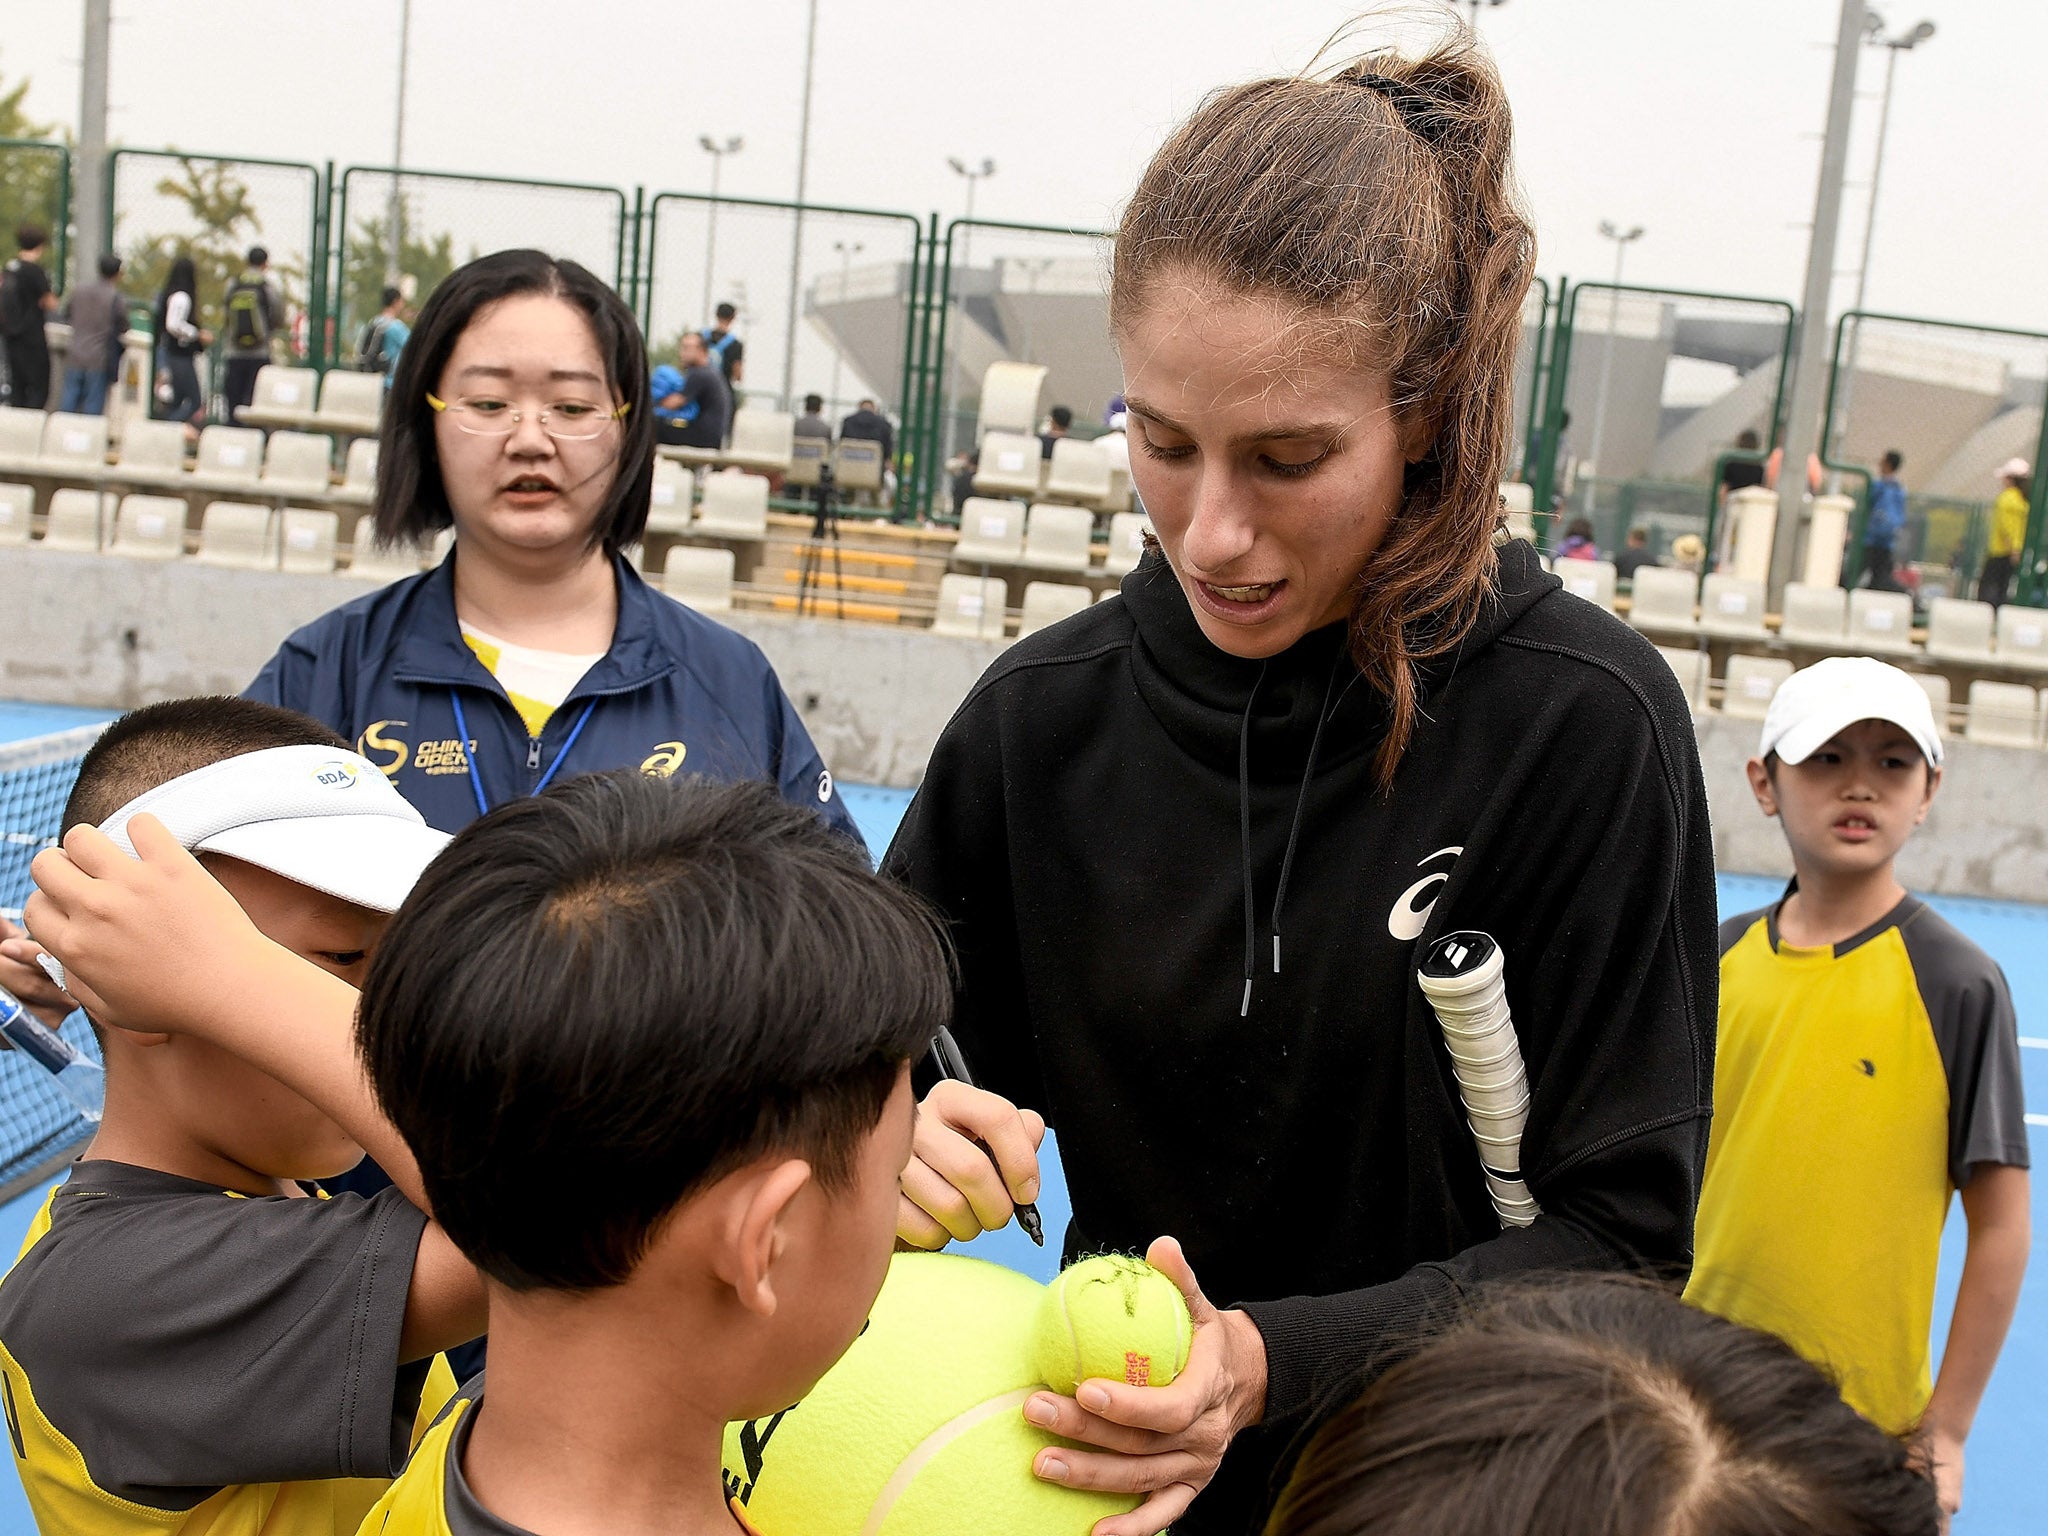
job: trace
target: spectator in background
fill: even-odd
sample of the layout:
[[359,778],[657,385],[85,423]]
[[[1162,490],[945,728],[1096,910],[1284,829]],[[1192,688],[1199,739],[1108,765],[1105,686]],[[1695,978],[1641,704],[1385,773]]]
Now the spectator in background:
[[798,417],[793,426],[793,435],[800,438],[815,438],[829,443],[833,436],[831,425],[822,417],[823,397],[816,394],[809,394],[803,400],[803,414]]
[[1592,561],[1600,558],[1590,521],[1584,518],[1575,518],[1567,526],[1566,534],[1555,554],[1555,559],[1574,559]]
[[1649,551],[1647,530],[1641,527],[1630,528],[1626,538],[1626,546],[1617,556],[1615,561],[1617,578],[1631,581],[1637,570],[1646,565],[1656,564]]
[[267,275],[269,252],[259,244],[248,249],[245,269],[227,289],[223,304],[223,368],[222,389],[227,420],[237,422],[240,411],[253,401],[258,371],[272,359],[272,338],[285,327],[283,301]]
[[158,418],[185,424],[188,438],[195,441],[204,418],[204,398],[196,361],[213,342],[213,334],[200,326],[194,262],[188,255],[174,259],[154,307],[157,373],[155,391]]
[[1978,598],[1996,608],[2006,602],[2015,565],[2025,541],[2029,508],[2028,500],[2031,466],[2024,458],[2012,458],[1998,470],[2003,486],[1993,505],[1991,532],[1986,559],[1979,577]]
[[115,282],[123,267],[119,257],[109,252],[98,259],[98,280],[80,287],[69,296],[64,311],[72,332],[60,405],[62,411],[88,415],[103,414],[109,380],[118,374],[122,341],[127,319],[126,303]]
[[738,314],[732,303],[721,303],[715,309],[715,324],[702,334],[707,351],[719,368],[729,394],[734,394],[743,380],[744,344],[730,329]]
[[1128,418],[1124,411],[1119,410],[1109,415],[1106,432],[1094,441],[1105,454],[1113,471],[1120,470],[1128,476],[1130,465],[1129,449],[1127,428]]
[[973,495],[973,482],[979,467],[979,449],[969,449],[966,453],[953,460],[950,487],[954,520],[957,525],[963,517],[965,501]]
[[[1765,463],[1761,460],[1731,459],[1723,465],[1720,483],[1722,499],[1736,490],[1765,484]],[[1745,429],[1739,433],[1734,446],[1737,451],[1755,454],[1761,453],[1759,433],[1752,429]]]
[[723,447],[732,415],[732,394],[721,371],[713,365],[704,334],[687,331],[680,340],[678,354],[679,368],[665,364],[654,370],[651,384],[658,443],[714,449]]
[[9,404],[24,409],[44,409],[48,403],[51,363],[44,323],[57,304],[48,276],[40,264],[47,247],[48,234],[37,225],[22,225],[16,232],[18,255],[0,274],[0,349],[4,349]]
[[390,388],[401,353],[411,334],[410,326],[404,319],[405,303],[401,288],[386,285],[381,294],[381,309],[365,325],[357,339],[356,370],[382,374],[386,390]]
[[875,399],[863,397],[859,402],[856,411],[843,419],[839,434],[841,439],[874,441],[881,444],[884,465],[893,462],[893,428],[887,417],[878,412]]
[[1904,527],[1906,515],[1905,490],[1897,477],[1903,461],[1898,450],[1889,450],[1880,459],[1880,475],[1872,482],[1861,556],[1861,570],[1850,579],[1851,588],[1867,573],[1870,588],[1888,591],[1898,590],[1893,574],[1897,540]]
[[1073,416],[1072,408],[1062,405],[1054,405],[1049,413],[1048,429],[1040,435],[1043,459],[1050,459],[1053,453],[1054,442],[1070,433]]

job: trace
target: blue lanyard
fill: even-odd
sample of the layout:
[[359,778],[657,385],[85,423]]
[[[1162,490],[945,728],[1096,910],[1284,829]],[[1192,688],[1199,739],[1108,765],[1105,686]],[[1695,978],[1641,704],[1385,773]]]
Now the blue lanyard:
[[[479,816],[487,815],[491,809],[484,792],[459,692],[451,689],[451,699],[455,721],[462,743],[469,781],[475,797]],[[546,789],[563,764],[595,709],[598,699],[592,698],[586,705],[552,763],[532,790],[534,795]]]

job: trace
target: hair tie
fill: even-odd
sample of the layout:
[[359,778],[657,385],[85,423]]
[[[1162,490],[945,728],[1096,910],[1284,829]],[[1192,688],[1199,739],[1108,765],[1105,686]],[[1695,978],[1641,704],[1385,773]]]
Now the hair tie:
[[1361,72],[1341,77],[1347,82],[1380,94],[1392,107],[1404,126],[1433,148],[1439,147],[1442,135],[1442,124],[1426,94],[1410,83],[1372,72]]

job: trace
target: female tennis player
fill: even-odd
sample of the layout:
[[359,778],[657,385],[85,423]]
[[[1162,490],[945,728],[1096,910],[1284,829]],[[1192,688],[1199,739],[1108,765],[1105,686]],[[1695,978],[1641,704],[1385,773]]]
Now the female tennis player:
[[[1066,1252],[1151,1249],[1190,1293],[1199,1328],[1189,1370],[1165,1390],[1091,1382],[1073,1399],[1037,1394],[1025,1414],[1090,1449],[1041,1451],[1038,1476],[1151,1496],[1097,1536],[1254,1530],[1283,1450],[1325,1397],[1345,1395],[1472,1283],[1526,1271],[1686,1268],[1708,1124],[1717,966],[1709,822],[1687,706],[1650,645],[1544,573],[1532,548],[1499,533],[1514,359],[1534,251],[1510,178],[1510,113],[1495,71],[1462,29],[1419,58],[1380,50],[1324,78],[1267,79],[1216,94],[1159,151],[1127,207],[1114,254],[1111,320],[1124,364],[1134,476],[1159,540],[1114,600],[1021,642],[988,672],[946,730],[886,863],[949,918],[962,957],[956,1035],[985,1092],[947,1082],[928,1096],[903,1190],[900,1238],[926,1248],[1000,1225],[1036,1193],[1039,1116],[1056,1128],[1075,1207]],[[1542,1214],[1510,1231],[1496,1215],[1438,1022],[1413,978],[1432,941],[1461,928],[1498,940],[1531,1092],[1518,1166]]]

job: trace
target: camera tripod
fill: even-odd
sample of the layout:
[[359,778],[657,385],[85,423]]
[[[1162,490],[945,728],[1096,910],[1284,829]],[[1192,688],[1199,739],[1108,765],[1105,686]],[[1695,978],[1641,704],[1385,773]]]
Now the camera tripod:
[[829,540],[832,564],[832,582],[837,617],[844,619],[844,585],[836,481],[831,467],[829,463],[820,466],[819,479],[815,488],[813,524],[801,562],[797,611],[799,618],[812,610],[822,613],[822,603],[816,596],[825,581],[824,564],[826,546]]

